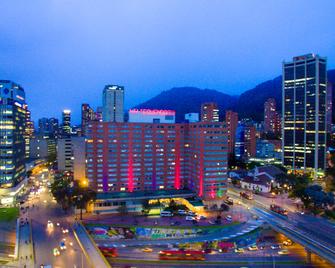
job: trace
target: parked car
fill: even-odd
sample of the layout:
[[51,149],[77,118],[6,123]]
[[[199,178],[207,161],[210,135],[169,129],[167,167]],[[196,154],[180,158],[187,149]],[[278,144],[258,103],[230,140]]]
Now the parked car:
[[248,250],[251,251],[257,251],[258,249],[259,248],[255,245],[252,245],[248,247]]
[[185,210],[179,209],[177,213],[180,215],[186,215],[187,213]]
[[288,239],[289,240],[285,240],[283,243],[284,246],[291,246],[293,244],[292,240]]
[[196,219],[192,216],[186,216],[185,220],[186,218],[186,221],[192,221]]
[[271,245],[271,249],[276,250],[276,249],[280,249],[280,245],[274,244],[275,245]]
[[235,248],[234,252],[235,250],[235,253],[244,253],[244,249],[242,248]]
[[227,222],[228,221],[232,221],[232,216],[228,215],[226,217]]
[[278,254],[281,255],[288,255],[289,253],[290,252],[286,249],[285,249],[278,251]]

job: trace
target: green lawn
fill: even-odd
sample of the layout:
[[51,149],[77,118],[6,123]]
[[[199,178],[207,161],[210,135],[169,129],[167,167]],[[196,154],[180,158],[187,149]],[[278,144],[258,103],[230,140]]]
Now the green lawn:
[[16,219],[19,215],[19,208],[15,207],[10,207],[12,208],[0,208],[0,222],[3,221],[11,221]]

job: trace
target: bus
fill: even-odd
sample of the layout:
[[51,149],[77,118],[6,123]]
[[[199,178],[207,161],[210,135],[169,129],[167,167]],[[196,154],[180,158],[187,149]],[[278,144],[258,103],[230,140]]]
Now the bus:
[[98,247],[103,255],[106,257],[116,257],[118,256],[117,251],[118,250],[114,247],[102,246],[98,246]]
[[160,212],[160,214],[161,217],[172,217],[173,215],[174,214],[170,211],[164,211],[166,210]]
[[159,259],[162,260],[197,260],[201,261],[205,260],[205,255],[204,251],[194,250],[164,250],[159,252]]

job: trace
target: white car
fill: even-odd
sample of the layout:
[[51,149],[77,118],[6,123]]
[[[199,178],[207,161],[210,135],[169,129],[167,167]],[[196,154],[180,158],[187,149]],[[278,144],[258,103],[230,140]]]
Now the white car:
[[196,219],[192,216],[186,216],[185,220],[186,218],[186,221],[192,221]]
[[232,216],[228,215],[226,217],[227,222],[228,221],[232,221]]
[[197,215],[193,212],[192,211],[188,211],[187,214],[189,216],[193,216],[193,217]]
[[185,210],[179,209],[178,212],[179,215],[186,215],[187,213]]
[[66,229],[62,228],[62,233],[64,234],[69,233],[69,231],[66,227]]
[[47,226],[48,227],[50,228],[53,227],[53,223],[49,220],[48,219]]

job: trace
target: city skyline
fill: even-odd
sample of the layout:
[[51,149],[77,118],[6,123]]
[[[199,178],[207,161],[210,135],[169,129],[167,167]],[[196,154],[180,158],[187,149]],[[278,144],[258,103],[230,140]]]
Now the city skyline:
[[[117,2],[102,5],[91,10],[88,5],[82,4],[79,9],[82,15],[80,20],[69,16],[76,11],[77,5],[66,5],[62,3],[43,3],[37,1],[25,17],[26,7],[24,3],[11,10],[11,4],[1,3],[3,11],[1,30],[3,37],[0,47],[2,52],[0,71],[4,79],[8,79],[16,82],[25,88],[34,121],[39,118],[48,116],[60,118],[61,111],[67,108],[72,110],[75,124],[80,122],[80,103],[90,103],[94,109],[101,104],[99,96],[104,86],[110,83],[124,85],[126,93],[126,109],[130,108],[169,88],[187,85],[203,88],[213,88],[231,94],[238,94],[265,80],[272,79],[280,74],[282,61],[295,56],[312,52],[328,57],[328,69],[334,68],[334,52],[331,45],[334,41],[331,28],[333,1],[323,1],[323,5],[316,5],[302,1],[263,4],[265,10],[255,10],[253,15],[248,11],[258,4],[237,2],[233,4],[216,2],[209,6],[200,2],[191,5],[195,13],[188,14],[190,22],[183,23],[182,16],[189,6],[190,2],[182,4],[145,2],[140,5],[135,3],[128,5]],[[112,8],[116,11],[114,20],[105,20],[98,14],[107,12]],[[158,20],[152,9],[163,12],[154,12],[160,14],[159,25],[152,26]],[[303,11],[305,15],[297,20],[295,14]],[[296,35],[297,30],[304,32],[308,31],[308,35]],[[135,24],[137,20],[145,21],[140,27]],[[119,37],[118,42],[111,41],[115,36]],[[166,32],[161,33],[161,27],[167,28]],[[319,20],[318,14],[323,14],[323,19]],[[46,18],[50,25],[43,25]],[[270,29],[266,26],[270,23],[274,26]],[[69,98],[62,98],[66,92]],[[221,11],[228,10],[229,15]],[[134,49],[129,49],[136,42]],[[213,14],[209,18],[205,14]],[[285,21],[281,16],[285,13]],[[109,24],[116,21],[120,23]]]

